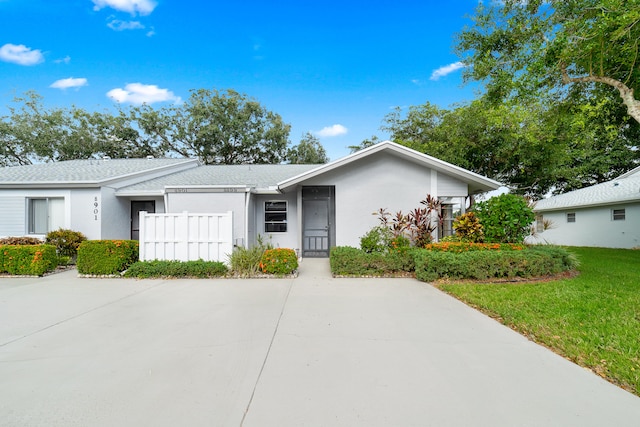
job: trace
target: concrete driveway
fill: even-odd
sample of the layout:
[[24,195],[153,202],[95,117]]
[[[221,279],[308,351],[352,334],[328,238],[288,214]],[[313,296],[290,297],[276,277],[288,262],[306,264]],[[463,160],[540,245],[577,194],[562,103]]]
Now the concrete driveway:
[[38,279],[0,279],[0,426],[497,426],[637,426],[640,421],[640,399],[524,338],[429,285],[410,279],[330,279],[326,260],[304,260],[298,279],[228,280],[161,280],[77,279],[75,270]]

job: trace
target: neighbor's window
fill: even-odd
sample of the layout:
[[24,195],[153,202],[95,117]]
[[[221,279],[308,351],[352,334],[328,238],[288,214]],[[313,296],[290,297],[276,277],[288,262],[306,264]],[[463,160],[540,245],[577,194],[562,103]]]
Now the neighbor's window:
[[625,209],[613,209],[612,212],[612,218],[615,222],[617,220],[624,221],[626,216]]
[[46,234],[51,231],[64,227],[64,198],[32,198],[27,200],[28,207],[28,234]]
[[544,218],[542,214],[538,214],[536,217],[536,232],[540,233],[544,231]]
[[287,201],[265,201],[265,221],[264,232],[287,232]]
[[566,218],[568,223],[575,223],[576,221],[576,213],[574,212],[570,213],[568,213],[566,214]]

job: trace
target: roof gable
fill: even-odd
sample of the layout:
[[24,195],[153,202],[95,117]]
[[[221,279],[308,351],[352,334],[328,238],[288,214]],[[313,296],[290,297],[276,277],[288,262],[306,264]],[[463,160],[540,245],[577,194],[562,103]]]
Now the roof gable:
[[436,158],[390,141],[384,141],[332,162],[322,165],[293,177],[283,180],[277,184],[282,189],[286,189],[310,179],[334,170],[340,168],[346,167],[352,163],[376,153],[386,152],[402,158],[406,160],[437,171],[440,173],[454,177],[468,184],[470,193],[475,193],[488,191],[497,189],[502,185],[498,182],[493,180]]

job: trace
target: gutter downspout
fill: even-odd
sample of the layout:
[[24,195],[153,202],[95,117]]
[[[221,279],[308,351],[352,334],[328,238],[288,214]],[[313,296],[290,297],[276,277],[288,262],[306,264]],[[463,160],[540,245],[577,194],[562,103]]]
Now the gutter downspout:
[[245,221],[244,228],[244,245],[245,249],[249,249],[249,209],[251,197],[251,191],[249,188],[248,190],[245,194],[245,216],[244,223]]

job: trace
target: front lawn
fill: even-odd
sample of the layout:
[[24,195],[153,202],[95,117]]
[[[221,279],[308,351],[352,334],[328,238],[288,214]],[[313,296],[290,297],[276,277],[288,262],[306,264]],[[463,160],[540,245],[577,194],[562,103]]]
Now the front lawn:
[[582,366],[589,368],[603,377],[640,396],[640,250],[589,248],[570,248],[580,261],[579,276],[570,279],[536,283],[486,284],[471,283],[463,284],[438,284],[439,288],[495,318],[533,340],[546,346]]

